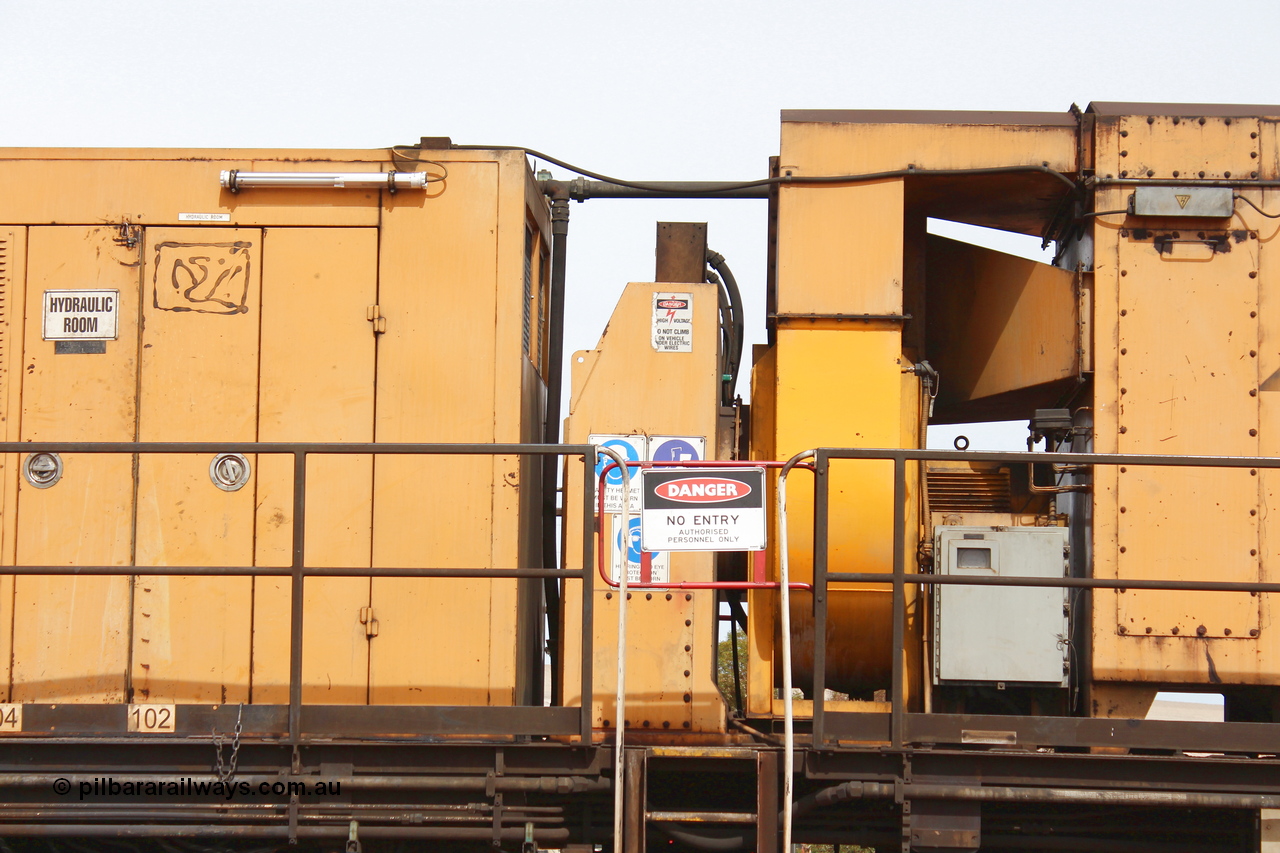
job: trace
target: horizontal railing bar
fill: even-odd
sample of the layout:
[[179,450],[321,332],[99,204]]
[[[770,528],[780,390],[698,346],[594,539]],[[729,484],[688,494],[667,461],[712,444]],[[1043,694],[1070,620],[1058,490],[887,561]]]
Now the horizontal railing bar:
[[1280,457],[1194,456],[1082,453],[932,450],[912,449],[821,448],[816,452],[820,458],[835,459],[891,460],[900,458],[909,461],[951,461],[1021,463],[1056,463],[1069,464],[1245,468],[1249,467],[1280,468]]
[[[151,576],[292,577],[295,571],[289,566],[246,567],[242,566],[69,566],[12,566],[0,565],[0,575],[51,575],[121,576],[144,575]],[[503,569],[486,568],[350,567],[308,567],[301,570],[302,577],[337,577],[506,578],[546,578],[582,579],[582,569],[551,569],[529,568]]]
[[[1280,583],[1167,580],[1058,577],[988,576],[920,574],[903,575],[904,582],[926,585],[955,585],[1109,589],[1140,589],[1159,590],[1280,593]],[[865,583],[891,585],[894,581],[893,575],[885,573],[839,573],[829,572],[826,577],[830,583]]]
[[277,442],[0,442],[0,453],[54,452],[59,453],[179,453],[305,454],[446,455],[550,455],[583,456],[594,453],[592,445],[460,443],[336,443],[313,442],[299,443]]

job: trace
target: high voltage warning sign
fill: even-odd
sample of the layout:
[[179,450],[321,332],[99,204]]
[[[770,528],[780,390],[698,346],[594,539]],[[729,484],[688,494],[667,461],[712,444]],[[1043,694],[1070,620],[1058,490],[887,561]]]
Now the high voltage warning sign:
[[762,468],[659,469],[644,469],[641,473],[641,547],[646,551],[735,551],[764,550],[766,543],[766,525],[764,505],[764,472]]
[[693,323],[692,293],[659,292],[653,294],[652,335],[652,346],[655,351],[678,353],[692,351],[693,331]]

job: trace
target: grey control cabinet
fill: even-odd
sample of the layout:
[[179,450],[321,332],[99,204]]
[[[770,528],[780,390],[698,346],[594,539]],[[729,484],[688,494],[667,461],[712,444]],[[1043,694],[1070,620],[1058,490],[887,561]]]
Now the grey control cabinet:
[[[1068,638],[1068,591],[1060,588],[983,586],[938,584],[934,586],[933,629],[933,683],[996,683],[1067,687],[1070,661]],[[945,575],[1063,577],[1068,571],[1068,529],[1060,527],[940,527],[935,528],[935,571]]]

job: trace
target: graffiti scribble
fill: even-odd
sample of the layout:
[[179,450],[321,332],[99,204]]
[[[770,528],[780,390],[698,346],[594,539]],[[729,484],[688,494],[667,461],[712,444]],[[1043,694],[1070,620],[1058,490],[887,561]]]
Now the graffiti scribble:
[[162,242],[156,245],[153,280],[153,304],[158,310],[234,315],[248,312],[247,301],[250,272],[250,241],[237,241],[222,243],[194,243]]

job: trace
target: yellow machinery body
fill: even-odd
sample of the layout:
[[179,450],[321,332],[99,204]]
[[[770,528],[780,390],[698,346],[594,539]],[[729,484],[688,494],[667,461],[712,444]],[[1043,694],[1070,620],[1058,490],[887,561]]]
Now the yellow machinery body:
[[[1266,289],[1277,281],[1266,250],[1278,227],[1247,202],[1210,218],[1152,215],[1131,199],[1142,179],[1166,186],[1236,179],[1263,183],[1277,179],[1276,121],[1261,108],[1099,104],[1082,114],[796,111],[784,113],[773,210],[769,346],[757,347],[752,388],[752,456],[778,460],[812,447],[923,447],[922,410],[936,407],[935,424],[1033,417],[1037,408],[1064,405],[1092,416],[1091,449],[1101,453],[1273,456],[1276,324]],[[1275,472],[1098,466],[1091,498],[1064,499],[1084,534],[1076,565],[1095,577],[1266,582],[1277,551],[1267,512]],[[1159,687],[1280,684],[1280,653],[1268,594],[1118,590],[1093,593],[1088,632],[1092,655],[1073,661],[1096,715],[1141,716]],[[888,462],[831,463],[830,571],[891,573],[893,499]],[[890,682],[892,609],[887,587],[835,585],[830,598],[826,685],[867,700]],[[975,485],[991,473],[937,462],[926,473],[907,470],[905,554],[927,556],[935,525],[1057,525],[1069,522],[1041,497],[1019,509],[985,505],[979,493],[948,503],[948,483]],[[1093,205],[1062,245],[1056,265],[1033,262],[926,233],[929,217],[1036,235],[1052,234],[1063,216],[1065,174],[1097,187]],[[756,591],[751,603],[751,713],[779,713],[776,592]],[[930,656],[924,591],[907,589],[906,697],[920,709]],[[790,492],[792,579],[809,578],[811,501],[806,486]],[[808,683],[813,643],[811,601],[800,593],[791,605],[798,686]],[[1276,207],[1277,190],[1261,186],[1236,192],[1267,212]],[[881,179],[805,184],[788,178],[896,172]],[[926,359],[941,377],[931,404],[915,367]],[[927,491],[943,503],[930,511]]]
[[[1133,207],[1134,181],[1280,180],[1274,118],[1257,109],[1097,105],[1082,114],[787,111],[773,171],[767,341],[753,354],[749,457],[776,462],[813,447],[922,448],[927,424],[1030,418],[1038,408],[1063,405],[1091,417],[1093,451],[1156,454],[1269,455],[1279,371],[1268,247],[1278,226],[1244,203],[1219,218],[1159,217]],[[422,150],[411,159],[383,152],[10,150],[0,157],[0,276],[4,300],[0,404],[9,441],[531,442],[541,440],[547,355],[549,205],[519,151]],[[0,559],[9,564],[137,566],[132,577],[0,577],[4,685],[12,702],[284,702],[288,688],[288,579],[148,576],[147,565],[284,566],[292,559],[291,457],[259,455],[242,489],[218,489],[205,456],[69,454],[56,486],[36,489],[15,454],[3,459]],[[895,548],[927,568],[936,526],[1075,526],[1084,538],[1073,559],[1086,577],[1265,580],[1280,547],[1267,519],[1274,472],[1098,468],[1088,497],[1052,502],[1000,467],[907,463],[901,541],[895,542],[892,464],[882,460],[831,463],[828,544],[831,571],[891,574]],[[536,579],[401,578],[315,578],[306,597],[304,701],[329,704],[538,704],[542,654],[542,591]],[[315,456],[308,471],[306,553],[312,566],[484,568],[539,565],[542,483],[533,458]],[[605,434],[701,436],[709,458],[735,458],[722,413],[717,290],[699,280],[629,285],[598,348],[574,354],[567,443]],[[1132,713],[1162,685],[1276,685],[1280,674],[1270,595],[1110,590],[1093,594],[1073,676],[1093,694],[1092,714]],[[797,686],[811,684],[815,644],[826,647],[826,685],[848,696],[836,710],[883,711],[896,653],[902,655],[907,705],[926,709],[932,696],[930,594],[907,587],[902,650],[892,648],[893,600],[885,584],[834,584],[825,637],[814,637],[812,597],[797,590],[791,608]],[[715,592],[633,594],[633,729],[723,733],[725,708],[714,682]],[[413,171],[430,155],[449,171],[422,191],[281,189],[233,193],[218,184],[219,171]],[[780,715],[778,592],[751,590],[747,716]],[[50,293],[118,292],[118,334],[94,352],[47,335]],[[931,217],[1060,239],[1062,220],[1080,222],[1051,266],[929,234]],[[788,547],[793,581],[812,581],[814,507],[808,471],[794,473],[787,543],[771,525],[767,577],[777,580],[780,547]],[[592,719],[611,726],[617,595],[595,581]],[[563,584],[557,702],[578,703],[581,588]],[[692,349],[661,353],[650,338],[655,294],[671,291],[692,297]],[[713,557],[680,553],[667,564],[673,581],[717,581]],[[578,542],[580,470],[566,465],[563,541]],[[1260,184],[1236,194],[1269,211],[1278,191]],[[605,542],[621,541],[613,516],[597,521]],[[1012,482],[1027,501],[987,500]]]
[[[565,430],[567,443],[586,443],[594,435],[634,435],[646,443],[649,436],[682,436],[703,439],[712,459],[716,448],[719,341],[716,288],[706,283],[629,283],[597,348],[572,355],[572,404]],[[637,589],[629,594],[626,645],[627,716],[623,723],[641,736],[725,731],[724,706],[715,681],[716,594],[713,590]],[[597,727],[609,728],[616,720],[619,595],[596,572],[594,576],[593,719]],[[688,352],[660,352],[653,346],[652,323],[656,294],[677,293],[692,300],[692,333]],[[565,704],[578,704],[581,693],[576,677],[581,665],[581,587],[570,583],[565,591],[564,656]],[[709,552],[673,552],[666,557],[666,580],[706,583],[715,579],[714,555]],[[581,509],[577,499],[566,501],[566,543],[581,540]],[[599,533],[607,543],[621,542],[621,514],[598,516]],[[570,466],[565,495],[582,495],[581,469]],[[616,582],[614,543],[604,550],[609,576]],[[578,568],[576,556],[570,552],[567,568]],[[639,468],[630,469],[638,492]]]
[[[220,170],[288,172],[410,171],[423,167],[377,151],[146,151],[9,150],[0,155],[0,291],[3,295],[1,406],[6,440],[133,442],[525,442],[542,440],[547,207],[519,152],[438,152],[449,177],[419,190],[220,189]],[[293,546],[292,456],[259,455],[243,488],[225,491],[212,482],[208,454],[68,454],[57,485],[37,489],[20,474],[22,457],[4,457],[0,563],[137,566],[132,577],[4,576],[0,584],[2,691],[11,702],[285,702],[288,698],[290,579],[266,577],[161,577],[146,574],[147,565],[288,566]],[[529,701],[540,670],[541,591],[535,580],[313,577],[306,586],[304,673],[306,701],[331,704],[509,704]],[[320,456],[308,463],[306,553],[311,566],[537,566],[540,552],[539,470],[515,457]],[[46,294],[84,290],[118,293],[118,334],[92,349],[45,339]]]

